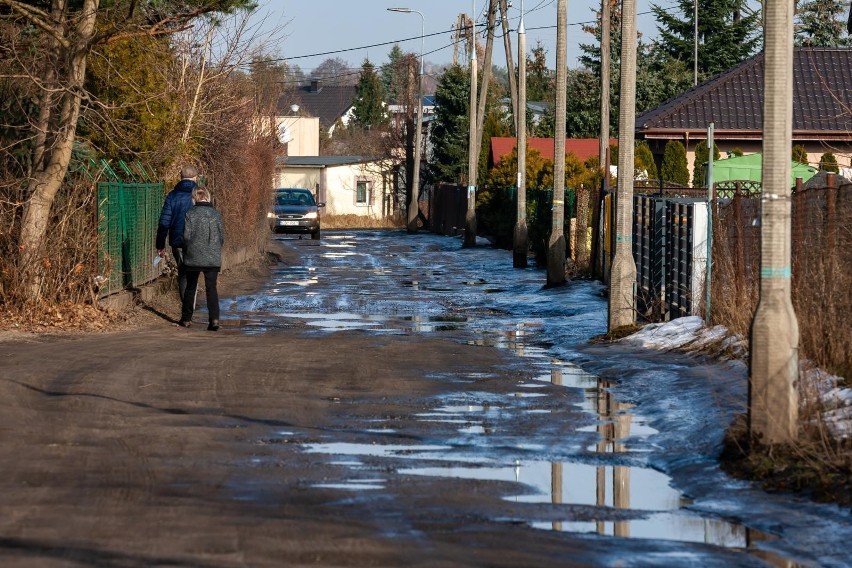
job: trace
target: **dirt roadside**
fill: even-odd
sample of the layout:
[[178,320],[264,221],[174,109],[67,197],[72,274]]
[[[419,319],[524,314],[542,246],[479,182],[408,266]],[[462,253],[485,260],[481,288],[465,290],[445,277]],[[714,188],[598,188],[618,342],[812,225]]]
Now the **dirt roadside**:
[[[299,444],[347,429],[346,415],[371,413],[390,417],[452,385],[428,377],[492,368],[505,362],[506,352],[444,339],[340,333],[324,339],[295,328],[248,336],[232,324],[213,334],[200,325],[184,330],[173,323],[179,312],[176,298],[165,297],[132,313],[114,332],[40,335],[8,333],[0,337],[0,459],[5,474],[0,478],[0,565],[6,567],[127,566],[509,566],[553,564],[572,550],[564,540],[542,532],[509,545],[508,531],[471,517],[467,505],[478,501],[488,489],[451,493],[423,489],[425,482],[395,487],[396,502],[378,503],[365,496],[316,487],[335,466],[312,458],[297,448],[292,431],[299,431]],[[261,265],[222,274],[222,296],[251,291],[267,274]],[[360,405],[365,398],[387,403]]]

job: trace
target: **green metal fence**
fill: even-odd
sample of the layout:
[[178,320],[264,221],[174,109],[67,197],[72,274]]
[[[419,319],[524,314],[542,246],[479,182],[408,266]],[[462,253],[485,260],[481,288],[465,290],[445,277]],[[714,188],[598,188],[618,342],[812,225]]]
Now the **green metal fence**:
[[130,287],[136,287],[151,281],[159,276],[159,267],[154,267],[152,261],[156,252],[154,243],[164,192],[162,183],[140,183],[135,180],[145,179],[140,175],[133,175],[122,165],[125,173],[135,181],[130,183],[118,180],[114,172],[110,171],[112,181],[97,183],[98,201],[98,252],[99,274],[107,280],[101,282],[99,289],[102,297]]

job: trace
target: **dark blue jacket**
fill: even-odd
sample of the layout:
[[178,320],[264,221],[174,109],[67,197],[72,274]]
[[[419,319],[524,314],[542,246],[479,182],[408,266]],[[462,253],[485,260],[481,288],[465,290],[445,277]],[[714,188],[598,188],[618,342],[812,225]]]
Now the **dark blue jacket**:
[[192,191],[197,185],[193,180],[183,178],[166,197],[161,213],[156,238],[156,248],[160,250],[165,248],[166,235],[169,237],[169,244],[173,247],[184,247],[183,235],[186,212],[192,207]]

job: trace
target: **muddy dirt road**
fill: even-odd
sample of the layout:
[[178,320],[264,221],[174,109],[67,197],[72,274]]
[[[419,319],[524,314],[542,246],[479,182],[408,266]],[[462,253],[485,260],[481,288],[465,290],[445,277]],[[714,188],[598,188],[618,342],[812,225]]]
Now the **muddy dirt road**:
[[[12,338],[0,344],[0,567],[465,566],[746,566],[843,565],[851,524],[847,513],[764,495],[720,476],[712,455],[732,406],[719,402],[743,387],[735,371],[678,360],[668,362],[617,349],[581,347],[586,338],[601,331],[606,313],[598,284],[583,283],[557,290],[542,291],[542,272],[511,270],[511,253],[481,249],[461,251],[453,238],[367,232],[325,234],[322,242],[281,239],[292,255],[257,289],[223,300],[223,331],[210,334],[201,324],[186,330],[159,318],[139,330],[77,337]],[[687,408],[658,408],[667,399],[646,394],[719,375],[711,390],[683,386]],[[641,384],[651,372],[659,386],[628,386]]]

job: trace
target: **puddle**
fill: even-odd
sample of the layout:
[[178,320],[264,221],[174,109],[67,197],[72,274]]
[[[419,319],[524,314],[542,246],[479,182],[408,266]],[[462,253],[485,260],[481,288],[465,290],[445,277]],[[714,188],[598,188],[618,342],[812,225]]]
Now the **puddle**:
[[327,483],[315,484],[310,487],[316,488],[334,489],[355,491],[376,490],[384,489],[385,480],[354,480],[340,483]]
[[317,453],[335,455],[386,457],[412,457],[411,453],[422,459],[425,452],[451,451],[451,446],[425,445],[390,445],[349,443],[341,442],[339,443],[328,443],[306,444],[301,447],[307,453]]

